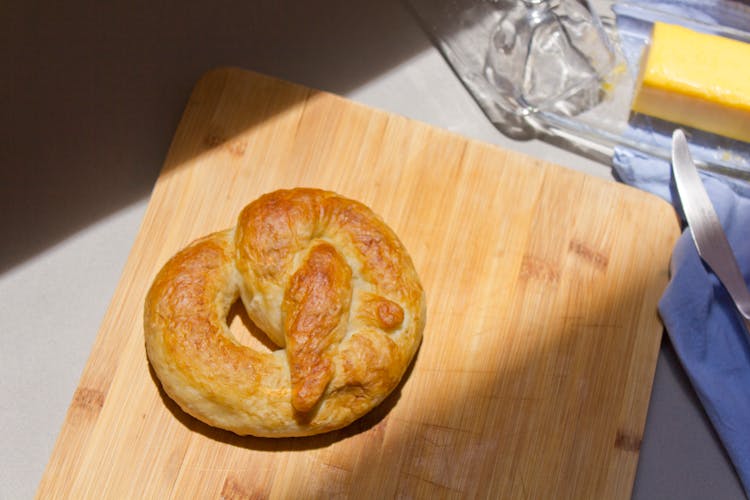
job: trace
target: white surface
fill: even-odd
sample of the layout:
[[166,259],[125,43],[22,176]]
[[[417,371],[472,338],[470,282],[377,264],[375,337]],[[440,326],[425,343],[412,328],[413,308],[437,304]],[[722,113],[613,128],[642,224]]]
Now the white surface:
[[0,454],[0,498],[26,498],[32,496],[62,424],[80,375],[134,239],[146,206],[145,199],[103,219],[6,272],[0,276],[0,315],[4,337],[0,375],[2,399],[0,406],[0,433],[3,437],[3,450]]
[[[0,389],[0,430],[4,439],[0,452],[0,499],[32,498],[143,215],[147,200],[192,85],[204,71],[219,65],[236,65],[341,94],[363,103],[423,121],[461,134],[529,154],[601,177],[610,177],[609,168],[543,143],[510,141],[492,127],[407,12],[398,2],[319,1],[309,3],[270,0],[250,2],[181,2],[172,6],[127,2],[61,4],[17,2],[4,13],[6,43],[0,44],[0,52],[11,65],[3,74],[9,81],[0,87],[4,104],[0,158],[0,227],[6,240],[0,248]],[[694,397],[668,344],[663,344],[634,493],[634,498],[744,498],[734,473]]]

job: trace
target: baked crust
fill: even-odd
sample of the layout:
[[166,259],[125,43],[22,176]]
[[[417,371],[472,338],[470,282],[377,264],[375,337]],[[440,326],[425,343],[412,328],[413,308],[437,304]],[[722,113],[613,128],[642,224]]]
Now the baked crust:
[[[344,427],[377,406],[397,386],[420,343],[425,320],[425,299],[423,289],[408,253],[393,231],[364,204],[318,189],[297,188],[269,193],[247,205],[239,215],[237,226],[196,240],[169,260],[155,278],[145,301],[144,327],[147,356],[166,393],[186,412],[210,425],[245,435],[276,437],[312,435]],[[250,319],[280,348],[272,352],[259,352],[234,340],[226,321],[230,307],[240,297]]]

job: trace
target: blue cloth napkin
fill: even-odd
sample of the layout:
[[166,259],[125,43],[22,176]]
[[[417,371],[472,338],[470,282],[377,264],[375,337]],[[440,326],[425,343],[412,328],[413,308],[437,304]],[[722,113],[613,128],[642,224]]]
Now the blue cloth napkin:
[[[686,229],[677,242],[672,257],[670,282],[659,304],[659,310],[672,344],[705,410],[732,460],[746,492],[750,497],[750,343],[739,316],[729,295],[712,272],[705,266],[699,256],[689,231]],[[746,281],[750,283],[750,240],[747,233],[750,228],[750,184],[723,178],[701,171],[701,176],[737,258]],[[615,170],[622,181],[660,196],[674,204],[681,216],[681,208],[672,177],[670,164],[627,149],[617,149],[614,159]]]
[[[659,303],[659,310],[670,340],[706,412],[735,467],[746,493],[750,498],[750,340],[731,298],[715,276],[699,257],[689,229],[685,229],[672,252],[670,283]],[[750,284],[750,183],[706,172],[699,172],[736,256],[746,282]],[[615,171],[621,181],[657,195],[673,204],[685,227],[684,217],[674,182],[670,162],[621,147],[615,149],[613,160]],[[690,18],[705,20],[746,30],[750,29],[750,6],[729,0],[663,0],[649,3],[653,9],[657,3],[664,10]],[[665,138],[634,129],[627,132],[633,137],[656,144]]]

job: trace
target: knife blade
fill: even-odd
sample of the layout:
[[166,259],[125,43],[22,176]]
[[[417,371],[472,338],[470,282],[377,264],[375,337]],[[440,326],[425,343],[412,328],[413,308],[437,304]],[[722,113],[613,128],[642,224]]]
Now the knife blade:
[[742,275],[738,264],[722,226],[698,173],[689,150],[686,137],[682,129],[676,129],[672,136],[672,166],[677,189],[692,238],[701,257],[716,275],[731,297],[738,311],[743,318],[746,329],[750,334],[750,293]]

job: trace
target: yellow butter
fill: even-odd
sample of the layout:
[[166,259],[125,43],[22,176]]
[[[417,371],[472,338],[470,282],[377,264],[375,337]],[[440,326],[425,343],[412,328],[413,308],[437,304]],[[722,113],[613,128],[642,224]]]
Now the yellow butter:
[[632,109],[637,112],[740,140],[750,142],[750,44],[718,36],[699,33],[684,27],[656,22],[654,26],[650,45],[644,57]]

